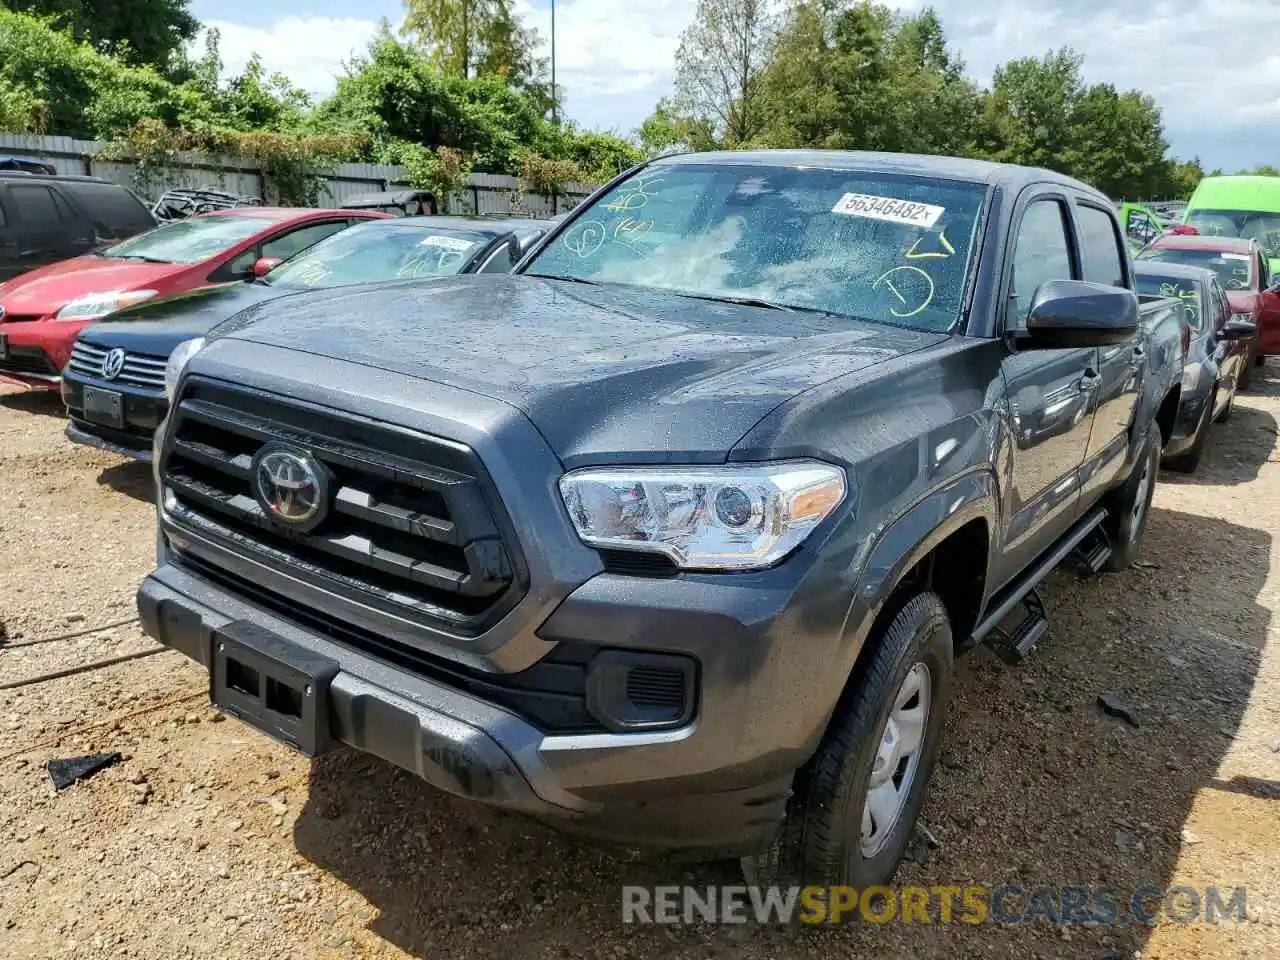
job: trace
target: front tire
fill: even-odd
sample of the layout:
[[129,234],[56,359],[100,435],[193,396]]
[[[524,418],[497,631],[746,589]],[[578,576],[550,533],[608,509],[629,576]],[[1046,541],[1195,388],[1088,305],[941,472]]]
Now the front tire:
[[1148,519],[1160,462],[1161,438],[1158,426],[1152,423],[1149,427],[1129,477],[1124,484],[1108,496],[1106,505],[1111,514],[1107,521],[1113,549],[1104,568],[1111,572],[1118,572],[1128,568],[1137,557]]
[[1240,367],[1237,379],[1237,390],[1248,390],[1251,384],[1254,370],[1256,366],[1261,366],[1264,359],[1258,352],[1256,340],[1249,346],[1246,356]]
[[878,636],[868,637],[868,648],[815,756],[797,775],[796,790],[779,838],[767,853],[743,860],[744,872],[756,883],[848,885],[860,890],[890,881],[910,839],[936,758],[953,664],[953,639],[947,611],[935,593],[925,591],[908,597]]

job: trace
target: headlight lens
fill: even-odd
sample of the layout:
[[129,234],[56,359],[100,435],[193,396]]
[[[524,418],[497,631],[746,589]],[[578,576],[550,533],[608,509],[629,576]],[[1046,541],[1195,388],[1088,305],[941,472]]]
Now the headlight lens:
[[84,320],[97,319],[124,308],[154,298],[159,292],[155,290],[134,290],[130,291],[117,290],[90,294],[77,298],[67,303],[56,313],[55,320]]
[[1235,321],[1253,322],[1255,318],[1255,314],[1252,312],[1241,312],[1239,313],[1234,313],[1230,316],[1230,320]]
[[176,391],[177,384],[185,368],[193,356],[205,345],[206,340],[203,336],[182,342],[172,351],[165,367],[164,380],[164,387],[166,399],[172,401]]
[[760,569],[776,563],[798,546],[844,499],[848,490],[843,469],[815,461],[786,462],[700,467],[589,468],[568,473],[560,480],[560,491],[578,535],[588,545],[599,548],[626,549],[664,554],[681,569],[717,571]]

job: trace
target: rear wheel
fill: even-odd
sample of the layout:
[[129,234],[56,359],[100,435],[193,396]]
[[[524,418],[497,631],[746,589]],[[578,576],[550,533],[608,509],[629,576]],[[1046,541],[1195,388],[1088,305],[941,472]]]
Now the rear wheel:
[[879,636],[867,639],[870,646],[842,705],[832,719],[824,741],[811,761],[797,774],[796,791],[779,838],[766,854],[743,859],[744,872],[756,883],[849,885],[860,889],[889,882],[904,852],[921,806],[936,757],[954,656],[950,623],[941,599],[929,591],[910,596]]
[[1129,477],[1123,485],[1109,495],[1106,502],[1110,515],[1107,522],[1112,543],[1112,551],[1104,568],[1114,573],[1126,569],[1137,556],[1147,523],[1159,467],[1161,438],[1158,426],[1153,423],[1149,427]]

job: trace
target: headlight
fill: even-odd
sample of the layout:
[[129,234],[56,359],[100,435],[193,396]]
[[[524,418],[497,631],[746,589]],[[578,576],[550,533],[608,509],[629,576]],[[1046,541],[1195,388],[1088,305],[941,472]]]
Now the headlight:
[[155,290],[143,290],[125,291],[117,290],[90,294],[77,298],[67,303],[56,313],[55,320],[84,320],[97,319],[124,308],[154,298],[159,292]]
[[172,401],[176,391],[176,387],[183,372],[192,357],[205,345],[206,340],[203,336],[179,343],[171,353],[166,365],[164,375],[164,387],[166,399]]
[[579,537],[592,547],[646,551],[666,555],[682,570],[754,570],[772,565],[792,551],[844,500],[847,490],[845,473],[841,468],[812,460],[705,467],[590,468],[566,473],[558,486]]
[[1235,321],[1254,322],[1255,316],[1254,312],[1243,312],[1239,313],[1233,313],[1230,317],[1230,321]]

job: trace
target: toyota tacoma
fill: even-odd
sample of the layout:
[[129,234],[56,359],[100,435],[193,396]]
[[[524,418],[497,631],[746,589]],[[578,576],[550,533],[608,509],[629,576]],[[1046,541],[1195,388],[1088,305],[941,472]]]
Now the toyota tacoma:
[[1123,234],[1111,201],[1084,183],[1047,171],[940,157],[832,152],[736,152],[664,157],[618,177],[560,223],[510,274],[310,292],[245,309],[173,363],[176,394],[157,441],[158,564],[137,595],[147,633],[207,667],[213,704],[310,756],[342,744],[375,754],[456,795],[530,814],[626,848],[739,858],[757,875],[864,886],[888,879],[905,849],[936,758],[956,655],[986,641],[1013,662],[1027,653],[1048,627],[1036,584],[1065,561],[1087,574],[1127,567],[1144,536],[1163,437],[1177,411],[1177,394],[1150,389],[1150,313],[1177,310],[1172,300],[1139,301]]

